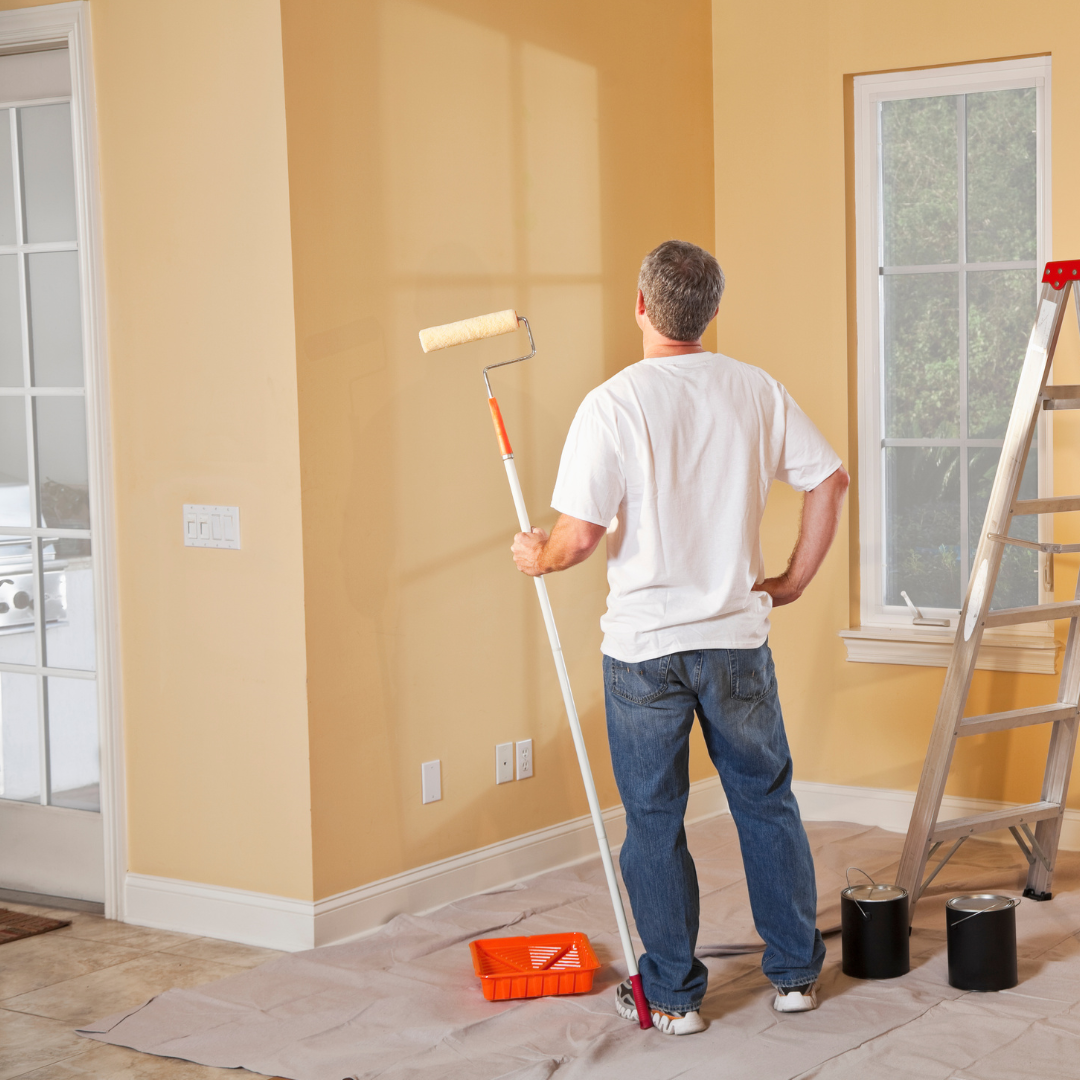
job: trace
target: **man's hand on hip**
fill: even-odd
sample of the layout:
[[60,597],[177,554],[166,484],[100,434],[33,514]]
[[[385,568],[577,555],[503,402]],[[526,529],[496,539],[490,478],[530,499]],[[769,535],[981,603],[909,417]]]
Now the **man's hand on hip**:
[[801,596],[821,565],[835,536],[850,479],[844,468],[840,467],[820,484],[805,494],[799,537],[785,572],[777,577],[766,579],[753,589],[769,593],[775,607],[791,603]]
[[593,552],[606,532],[606,527],[561,514],[549,538],[543,529],[534,526],[531,533],[518,532],[511,548],[516,565],[526,575],[536,577],[552,572],[566,569],[583,561]]

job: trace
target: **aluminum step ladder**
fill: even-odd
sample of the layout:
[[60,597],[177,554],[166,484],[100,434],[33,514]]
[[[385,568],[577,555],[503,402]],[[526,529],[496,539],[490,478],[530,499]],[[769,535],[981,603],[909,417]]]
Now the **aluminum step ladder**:
[[[896,884],[908,890],[912,915],[920,895],[969,836],[1009,828],[1029,864],[1025,898],[1049,900],[1078,727],[1080,696],[1080,581],[1075,600],[989,611],[1005,546],[1011,544],[1042,552],[1048,561],[1047,578],[1051,583],[1053,554],[1080,551],[1080,545],[1037,543],[1008,536],[1013,516],[1080,511],[1080,495],[1019,500],[1019,488],[1036,424],[1042,410],[1080,409],[1080,385],[1046,385],[1070,292],[1080,281],[1080,260],[1046,264],[1037,310],[980,537],[900,863]],[[984,814],[941,821],[937,817],[958,738],[1038,724],[1053,724],[1040,801]],[[1070,622],[1056,702],[1046,705],[969,717],[963,716],[984,629],[1065,618]],[[948,845],[925,879],[927,863]],[[1080,296],[1073,295],[1080,325]]]

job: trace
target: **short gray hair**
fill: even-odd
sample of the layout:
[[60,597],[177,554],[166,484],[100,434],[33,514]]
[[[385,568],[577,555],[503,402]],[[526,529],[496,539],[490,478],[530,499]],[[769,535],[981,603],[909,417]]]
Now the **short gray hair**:
[[709,252],[689,242],[670,240],[661,244],[646,256],[642,263],[637,284],[644,297],[646,313],[657,331],[675,341],[695,341],[701,337],[713,317],[722,295],[725,283],[724,274],[717,261]]

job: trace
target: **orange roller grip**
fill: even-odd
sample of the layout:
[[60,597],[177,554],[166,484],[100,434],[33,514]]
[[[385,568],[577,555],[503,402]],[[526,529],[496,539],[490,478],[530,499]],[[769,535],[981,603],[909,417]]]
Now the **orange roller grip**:
[[511,448],[502,416],[496,399],[493,397],[487,399],[501,452],[504,457],[511,456],[513,452]]

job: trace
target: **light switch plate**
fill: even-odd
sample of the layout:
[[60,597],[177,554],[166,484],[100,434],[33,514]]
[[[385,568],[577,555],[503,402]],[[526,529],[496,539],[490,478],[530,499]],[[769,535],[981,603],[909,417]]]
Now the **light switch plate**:
[[424,804],[441,800],[441,764],[439,760],[422,763],[422,800]]
[[203,504],[183,504],[183,533],[185,546],[240,549],[241,545],[240,540],[240,521],[239,508],[235,507]]

